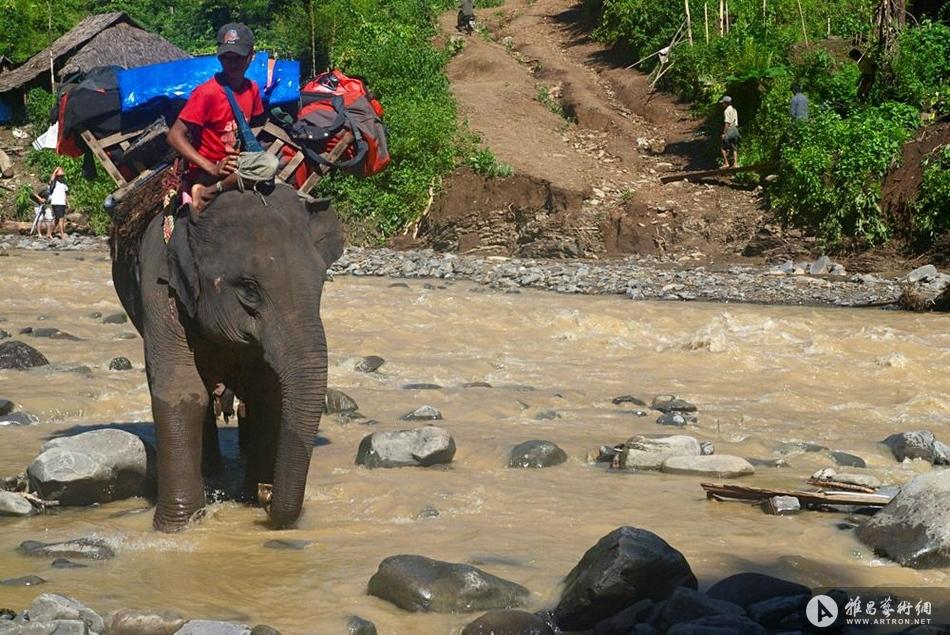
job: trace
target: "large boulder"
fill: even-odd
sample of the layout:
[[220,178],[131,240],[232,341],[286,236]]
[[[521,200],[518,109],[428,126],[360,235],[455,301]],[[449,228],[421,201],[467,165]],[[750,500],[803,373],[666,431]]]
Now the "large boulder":
[[552,442],[541,440],[525,441],[514,447],[510,454],[508,466],[514,468],[541,468],[554,466],[563,463],[567,460],[567,455],[562,449]]
[[746,617],[729,615],[716,615],[704,617],[688,622],[679,623],[674,625],[666,631],[667,635],[766,635],[767,631],[764,627]]
[[630,526],[623,526],[600,539],[597,544],[587,551],[567,577],[560,601],[555,610],[555,618],[560,628],[567,630],[580,630],[587,629],[642,599],[661,600],[669,598],[678,586],[697,587],[697,581],[683,555],[654,533]]
[[497,610],[486,613],[466,626],[460,635],[555,635],[554,631],[548,623],[537,615],[519,610]]
[[665,460],[673,456],[698,456],[702,454],[701,444],[694,437],[683,435],[677,435],[661,437],[649,437],[638,435],[627,440],[621,459],[621,465],[627,468],[647,470],[659,470],[663,464]]
[[470,565],[444,562],[417,555],[398,555],[385,558],[369,582],[368,589],[369,594],[385,600],[407,611],[447,613],[513,608],[524,606],[530,592],[522,586],[490,574]]
[[90,632],[101,633],[105,630],[103,619],[96,613],[74,598],[62,595],[50,593],[45,593],[38,596],[27,611],[30,622],[51,622],[61,620],[81,621]]
[[50,364],[45,356],[34,348],[22,342],[15,340],[0,343],[0,370],[5,369],[13,369],[22,370]]
[[728,455],[704,455],[702,456],[674,456],[666,459],[662,465],[661,470],[666,473],[717,477],[718,478],[733,478],[753,474],[756,469],[744,458]]
[[950,470],[937,470],[916,477],[903,486],[898,494],[882,509],[856,531],[858,538],[877,552],[885,555],[903,566],[920,569],[950,566]]
[[708,596],[715,599],[731,602],[745,608],[762,601],[782,596],[794,596],[811,593],[810,589],[800,584],[764,574],[753,572],[743,572],[727,577],[710,587],[707,591]]
[[356,463],[371,468],[387,468],[407,466],[428,466],[452,462],[456,449],[454,440],[446,430],[435,426],[424,426],[416,429],[374,433],[364,437],[359,446]]
[[[347,618],[347,631],[348,635],[378,635],[377,629],[375,625],[372,621],[354,615]],[[251,635],[255,635],[253,631]]]
[[717,615],[723,615],[745,617],[746,613],[743,607],[728,601],[711,598],[696,590],[685,587],[680,587],[675,590],[661,612],[661,621],[667,627],[682,622],[688,622],[702,618]]
[[79,506],[106,502],[136,496],[146,496],[151,492],[154,480],[149,465],[149,456],[155,453],[136,435],[117,429],[102,429],[73,436],[53,439],[44,444],[41,454],[32,462],[27,471],[31,486],[43,499],[56,500],[64,505]]
[[950,447],[936,439],[933,433],[928,430],[897,433],[886,438],[883,442],[892,452],[895,458],[900,461],[907,459],[921,459],[936,465],[950,465]]

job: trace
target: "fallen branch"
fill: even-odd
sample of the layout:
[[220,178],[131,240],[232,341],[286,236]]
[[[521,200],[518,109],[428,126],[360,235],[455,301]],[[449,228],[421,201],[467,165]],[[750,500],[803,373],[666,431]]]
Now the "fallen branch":
[[36,495],[28,492],[16,492],[21,496],[35,506],[42,508],[59,506],[60,505],[59,501],[51,501],[42,499]]
[[830,504],[841,505],[855,505],[873,507],[882,507],[890,502],[891,496],[879,494],[838,491],[808,491],[763,488],[726,484],[702,483],[701,487],[705,490],[707,498],[718,500],[743,500],[757,502],[766,500],[775,496],[791,496],[796,498],[803,504],[811,504],[824,505]]
[[877,488],[836,481],[833,479],[824,480],[812,478],[808,480],[808,484],[823,488],[831,488],[835,490],[872,494],[876,493]]

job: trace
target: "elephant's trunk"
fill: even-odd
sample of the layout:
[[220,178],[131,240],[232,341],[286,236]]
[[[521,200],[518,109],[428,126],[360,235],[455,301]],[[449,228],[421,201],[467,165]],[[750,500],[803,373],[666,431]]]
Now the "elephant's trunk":
[[307,477],[314,441],[324,407],[327,378],[327,354],[325,336],[322,324],[317,320],[316,325],[282,333],[282,342],[275,355],[264,355],[279,377],[281,395],[281,417],[274,468],[274,482],[268,497],[270,501],[261,501],[275,525],[280,528],[292,526],[297,520],[301,512]]

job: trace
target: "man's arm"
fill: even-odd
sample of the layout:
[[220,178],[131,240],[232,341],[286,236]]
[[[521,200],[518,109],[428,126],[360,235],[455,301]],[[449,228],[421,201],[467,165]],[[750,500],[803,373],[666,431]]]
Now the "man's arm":
[[196,165],[205,172],[215,177],[225,177],[236,169],[236,164],[230,157],[222,162],[214,163],[203,156],[194,148],[190,139],[195,128],[178,118],[173,124],[166,136],[169,145],[188,161]]

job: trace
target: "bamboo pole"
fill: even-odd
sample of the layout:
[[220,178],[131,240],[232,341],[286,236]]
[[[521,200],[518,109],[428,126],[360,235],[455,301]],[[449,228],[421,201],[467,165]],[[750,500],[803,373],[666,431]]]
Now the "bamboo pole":
[[47,4],[48,6],[48,36],[49,58],[50,79],[51,85],[51,92],[54,96],[56,93],[56,85],[54,67],[54,60],[52,48],[52,4],[51,0],[48,0]]
[[313,0],[310,0],[308,4],[309,11],[311,44],[311,69],[310,71],[311,77],[317,74],[315,58],[315,23],[313,5]]
[[809,42],[805,23],[803,11],[801,3],[801,0],[797,0],[798,7],[800,15],[801,20],[804,39],[806,46],[809,46]]
[[690,11],[689,0],[684,0],[686,19],[688,39],[690,46],[694,45],[693,44],[693,40],[691,24],[691,15]]
[[724,0],[719,0],[719,21],[720,35],[721,37],[725,35],[724,24]]
[[704,2],[704,15],[705,35],[705,39],[707,46],[709,42],[709,29],[708,6],[708,2]]
[[729,5],[728,0],[725,0],[725,32],[727,36],[730,31],[730,20]]

